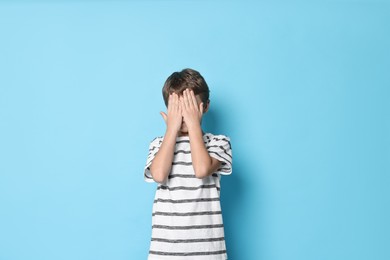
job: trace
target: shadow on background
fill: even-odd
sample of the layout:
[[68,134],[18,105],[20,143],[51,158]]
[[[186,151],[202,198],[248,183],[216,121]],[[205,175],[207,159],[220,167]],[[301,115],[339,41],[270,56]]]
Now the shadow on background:
[[[218,118],[226,118],[226,116],[221,116],[222,110],[227,112],[228,105],[218,100],[218,104],[212,103],[210,109],[204,117],[202,124],[205,131],[214,134],[223,134],[229,136],[231,140],[233,163],[232,175],[222,175],[221,180],[221,202],[228,259],[242,259],[243,252],[255,251],[252,249],[256,247],[256,255],[252,255],[253,259],[264,259],[264,245],[262,223],[265,223],[261,219],[262,199],[259,195],[263,189],[261,187],[261,181],[252,179],[253,180],[245,179],[253,174],[253,171],[257,171],[257,178],[262,172],[258,170],[262,160],[254,162],[248,160],[249,156],[235,153],[235,147],[243,146],[246,144],[241,144],[235,141],[245,139],[245,129],[241,129],[236,125],[233,131],[229,131],[230,122],[221,122]],[[251,190],[252,185],[248,185],[255,180],[258,190]],[[235,119],[230,117],[231,122],[238,122]],[[242,151],[244,148],[242,147],[238,150]],[[230,132],[234,132],[234,136]]]

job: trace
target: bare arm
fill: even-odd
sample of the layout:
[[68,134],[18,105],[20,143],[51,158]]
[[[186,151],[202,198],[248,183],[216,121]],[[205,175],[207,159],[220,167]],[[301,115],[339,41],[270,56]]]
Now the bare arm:
[[161,114],[163,118],[167,125],[166,133],[162,142],[160,148],[156,154],[150,166],[150,171],[154,181],[161,183],[165,181],[171,170],[174,153],[175,146],[176,142],[176,138],[182,122],[181,107],[180,109],[179,99],[176,93],[174,93],[169,95],[168,110],[168,115],[162,112]]
[[197,178],[204,178],[210,175],[214,172],[220,167],[221,163],[220,161],[210,156],[205,146],[203,139],[201,125],[201,120],[203,113],[203,103],[198,104],[194,94],[192,90],[187,89],[183,92],[183,96],[180,100],[182,105],[184,119],[188,127],[190,143],[191,151],[192,162],[195,174]]
[[154,180],[160,183],[164,182],[171,170],[173,158],[174,156],[174,152],[176,141],[177,132],[167,130],[159,150],[156,154],[150,166],[150,171]]
[[203,140],[202,133],[200,126],[198,127],[193,127],[189,133],[191,150],[191,154],[194,171],[197,178],[204,178],[210,175],[217,170],[220,166],[221,162],[218,160],[210,156],[206,148]]

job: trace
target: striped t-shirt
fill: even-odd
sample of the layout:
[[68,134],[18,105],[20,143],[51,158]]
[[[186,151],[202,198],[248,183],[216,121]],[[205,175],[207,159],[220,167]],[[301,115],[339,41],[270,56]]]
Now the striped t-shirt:
[[[232,173],[232,154],[230,138],[224,135],[214,135],[210,133],[203,133],[203,139],[209,155],[221,161],[221,166],[213,174],[202,179],[195,177],[191,156],[190,141],[188,136],[177,136],[171,172],[165,182],[157,185],[152,212],[152,234],[148,260],[177,260],[181,259],[192,260],[227,260],[227,255],[224,234],[224,230],[220,200],[220,174],[228,175]],[[149,151],[144,172],[144,180],[148,182],[154,182],[149,168],[153,159],[158,151],[164,137],[158,136],[150,142]]]

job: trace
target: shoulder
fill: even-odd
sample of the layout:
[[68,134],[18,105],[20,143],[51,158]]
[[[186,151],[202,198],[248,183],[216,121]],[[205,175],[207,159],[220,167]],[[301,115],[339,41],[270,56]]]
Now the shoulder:
[[231,140],[230,136],[222,134],[217,134],[207,133],[205,134],[207,143],[216,143],[220,144],[222,143],[226,143],[230,144]]

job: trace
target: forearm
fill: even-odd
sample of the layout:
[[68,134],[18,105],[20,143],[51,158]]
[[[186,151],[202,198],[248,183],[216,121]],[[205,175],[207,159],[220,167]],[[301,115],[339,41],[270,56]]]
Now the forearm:
[[212,160],[205,146],[203,138],[202,130],[200,126],[196,125],[196,126],[191,127],[189,131],[189,135],[191,151],[192,162],[195,174],[197,178],[202,178],[206,177],[211,174],[211,170]]
[[177,132],[167,129],[162,142],[159,150],[156,154],[154,158],[150,167],[150,171],[154,180],[160,183],[164,181],[167,177],[171,171],[172,163],[174,155],[174,151],[176,143]]

